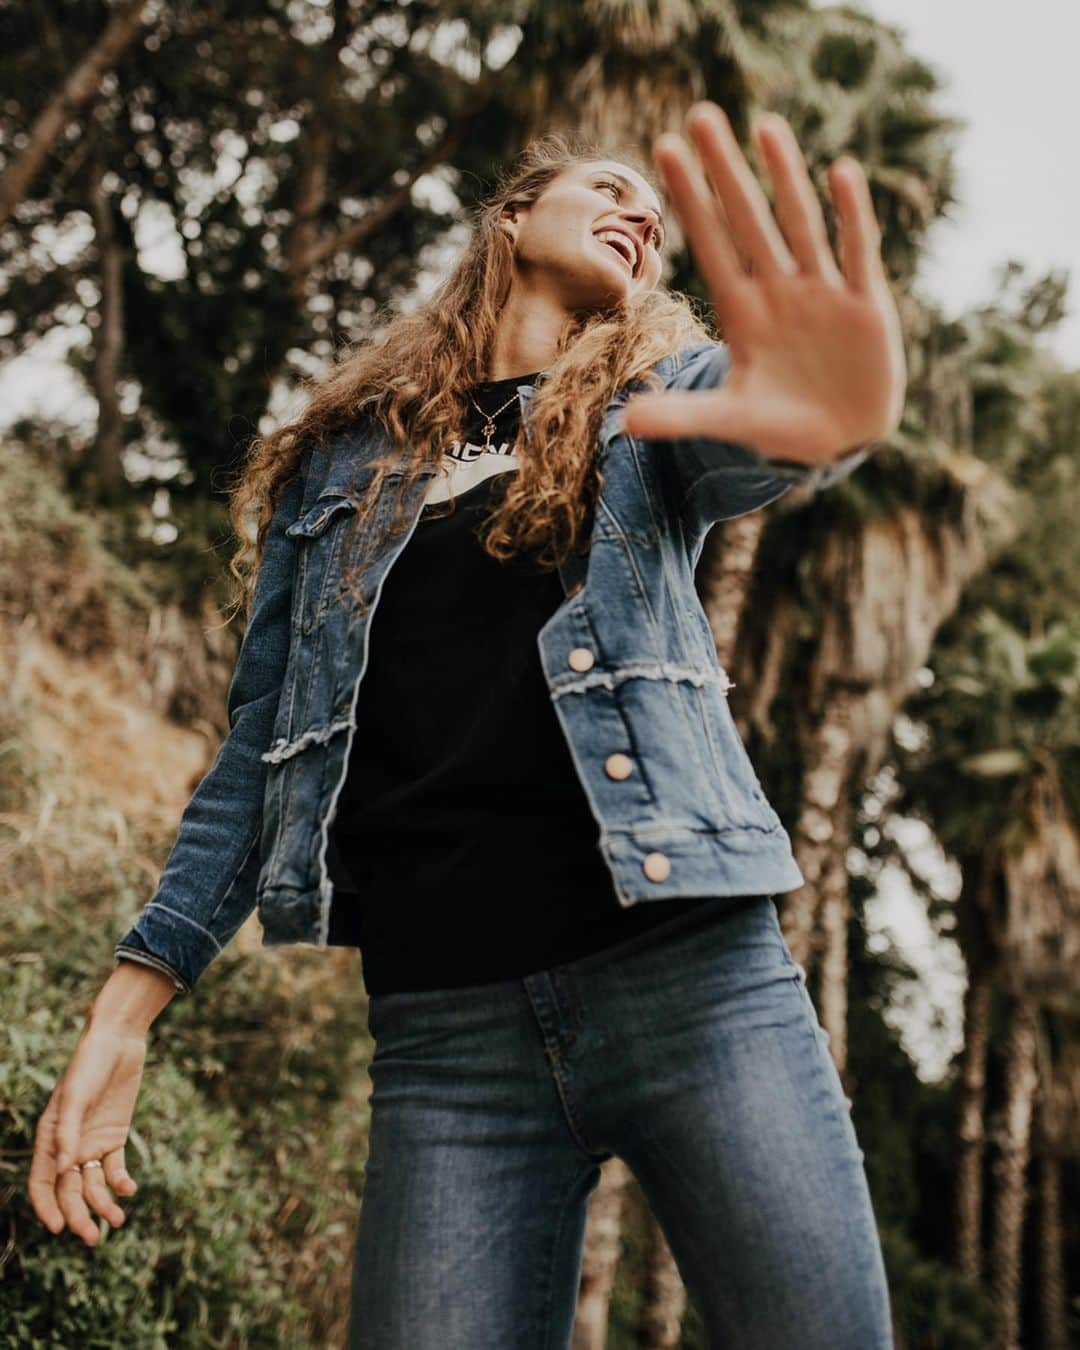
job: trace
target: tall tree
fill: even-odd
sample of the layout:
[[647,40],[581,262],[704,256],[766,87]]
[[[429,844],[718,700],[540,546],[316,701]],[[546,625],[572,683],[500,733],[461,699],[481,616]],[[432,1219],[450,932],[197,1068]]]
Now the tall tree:
[[[981,1267],[985,1118],[991,1107],[985,1092],[990,1002],[996,989],[1009,1027],[992,1201],[991,1286],[998,1305],[1001,1347],[1020,1344],[1021,1241],[1028,1202],[1027,1172],[1039,1083],[1037,1049],[1042,1008],[1075,1008],[1075,968],[1080,955],[1080,819],[1075,786],[1080,758],[1080,624],[1054,620],[1040,636],[1027,638],[986,608],[960,617],[938,649],[934,682],[911,708],[927,734],[925,742],[901,755],[904,810],[922,814],[963,869],[958,935],[968,952],[970,978],[959,1128],[960,1165],[957,1176],[958,1260],[966,1272],[977,1276]],[[1054,1190],[1049,1190],[1047,1211],[1056,1242],[1062,1237],[1053,1217]]]

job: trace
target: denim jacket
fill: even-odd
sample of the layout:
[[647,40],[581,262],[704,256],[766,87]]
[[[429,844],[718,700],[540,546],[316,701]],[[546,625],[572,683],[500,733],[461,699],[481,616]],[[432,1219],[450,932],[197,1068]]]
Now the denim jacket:
[[[712,439],[639,440],[621,430],[620,409],[637,385],[620,388],[605,411],[598,437],[604,478],[587,551],[574,553],[559,570],[565,599],[538,632],[537,650],[555,711],[598,828],[598,843],[623,906],[677,897],[783,893],[805,884],[783,824],[765,796],[733,721],[727,698],[729,684],[693,581],[705,536],[714,522],[763,508],[801,481],[821,488],[847,475],[869,455],[869,445],[817,467],[768,459],[746,446]],[[342,533],[373,470],[367,462],[386,445],[374,424],[360,420],[330,447],[310,450],[274,514],[257,574],[250,614],[227,696],[229,732],[185,809],[157,888],[115,947],[115,956],[144,962],[170,974],[187,993],[255,908],[261,921],[263,946],[301,942],[327,947],[333,884],[327,864],[328,835],[357,729],[355,711],[381,586],[416,526],[433,465],[414,482],[405,500],[410,527],[391,539],[386,530],[405,465],[387,476],[361,542],[375,545],[374,561],[361,579],[368,613],[357,619],[340,597]],[[730,365],[724,345],[703,341],[664,358],[654,366],[668,389],[700,389],[719,386]],[[532,385],[518,388],[527,433]]]

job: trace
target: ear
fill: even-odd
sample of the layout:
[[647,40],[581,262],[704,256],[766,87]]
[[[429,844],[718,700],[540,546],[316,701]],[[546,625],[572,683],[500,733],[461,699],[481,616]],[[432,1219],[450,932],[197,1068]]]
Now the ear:
[[518,231],[520,227],[520,214],[523,208],[519,201],[518,203],[509,203],[501,209],[498,221],[498,227],[509,238],[512,243],[516,242]]

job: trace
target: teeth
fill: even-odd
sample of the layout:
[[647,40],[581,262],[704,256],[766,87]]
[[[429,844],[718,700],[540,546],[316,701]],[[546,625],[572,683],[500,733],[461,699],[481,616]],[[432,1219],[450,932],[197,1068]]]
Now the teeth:
[[596,236],[599,240],[611,244],[620,250],[633,269],[636,265],[636,252],[626,236],[617,231],[607,229],[599,231]]

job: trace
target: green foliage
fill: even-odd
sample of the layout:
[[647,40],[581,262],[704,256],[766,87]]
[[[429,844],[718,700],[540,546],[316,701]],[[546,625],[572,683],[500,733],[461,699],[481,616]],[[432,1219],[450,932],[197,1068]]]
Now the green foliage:
[[71,1051],[77,1029],[72,1013],[82,1005],[72,994],[76,967],[98,971],[105,962],[108,932],[101,924],[67,923],[60,930],[46,925],[23,935],[32,944],[8,960],[8,973],[0,989],[0,1158],[14,1248],[3,1267],[4,1345],[114,1347],[121,1326],[126,1343],[141,1346],[273,1346],[293,1344],[305,1312],[286,1278],[284,1254],[268,1237],[278,1197],[268,1162],[243,1145],[236,1109],[210,1102],[159,1041],[152,1043],[127,1161],[140,1186],[136,1195],[123,1203],[129,1217],[118,1230],[99,1220],[102,1242],[91,1250],[69,1231],[53,1237],[34,1216],[24,1189],[35,1122]]
[[[112,1347],[119,1343],[149,1347],[291,1347],[340,1341],[366,1145],[369,1040],[359,979],[326,979],[326,953],[260,951],[255,959],[233,948],[202,981],[196,997],[175,999],[154,1025],[126,1160],[139,1190],[121,1203],[129,1217],[118,1230],[98,1219],[102,1240],[91,1250],[69,1231],[53,1236],[37,1221],[25,1192],[34,1127],[70,1056],[83,1018],[112,963],[112,945],[145,896],[145,842],[135,830],[106,858],[64,857],[61,872],[77,879],[43,901],[17,851],[0,889],[0,1192],[9,1244],[0,1258],[1,1347]],[[37,814],[50,791],[50,768],[7,724],[3,730],[5,810]],[[79,849],[77,834],[44,842],[53,852]]]
[[[906,810],[926,811],[942,844],[962,856],[976,856],[982,846],[1020,824],[1015,817],[1016,787],[1040,760],[1056,759],[1065,796],[1080,827],[1080,798],[1075,787],[1080,756],[1080,617],[1054,622],[1044,634],[1028,639],[992,609],[963,607],[935,649],[933,683],[909,700],[908,711],[927,731],[921,743],[898,750]],[[939,788],[946,779],[951,787],[948,797],[940,795]]]
[[914,1350],[984,1350],[993,1342],[994,1314],[989,1295],[954,1269],[924,1257],[914,1242],[897,1229],[885,1225],[881,1230],[882,1247],[897,1323],[905,1345]]
[[144,620],[153,604],[152,592],[130,569],[122,565],[106,542],[105,520],[76,509],[63,489],[59,475],[23,446],[5,438],[0,446],[0,496],[6,507],[0,515],[0,604],[12,619],[31,614],[39,632],[71,651],[87,654],[124,645],[131,627]]

